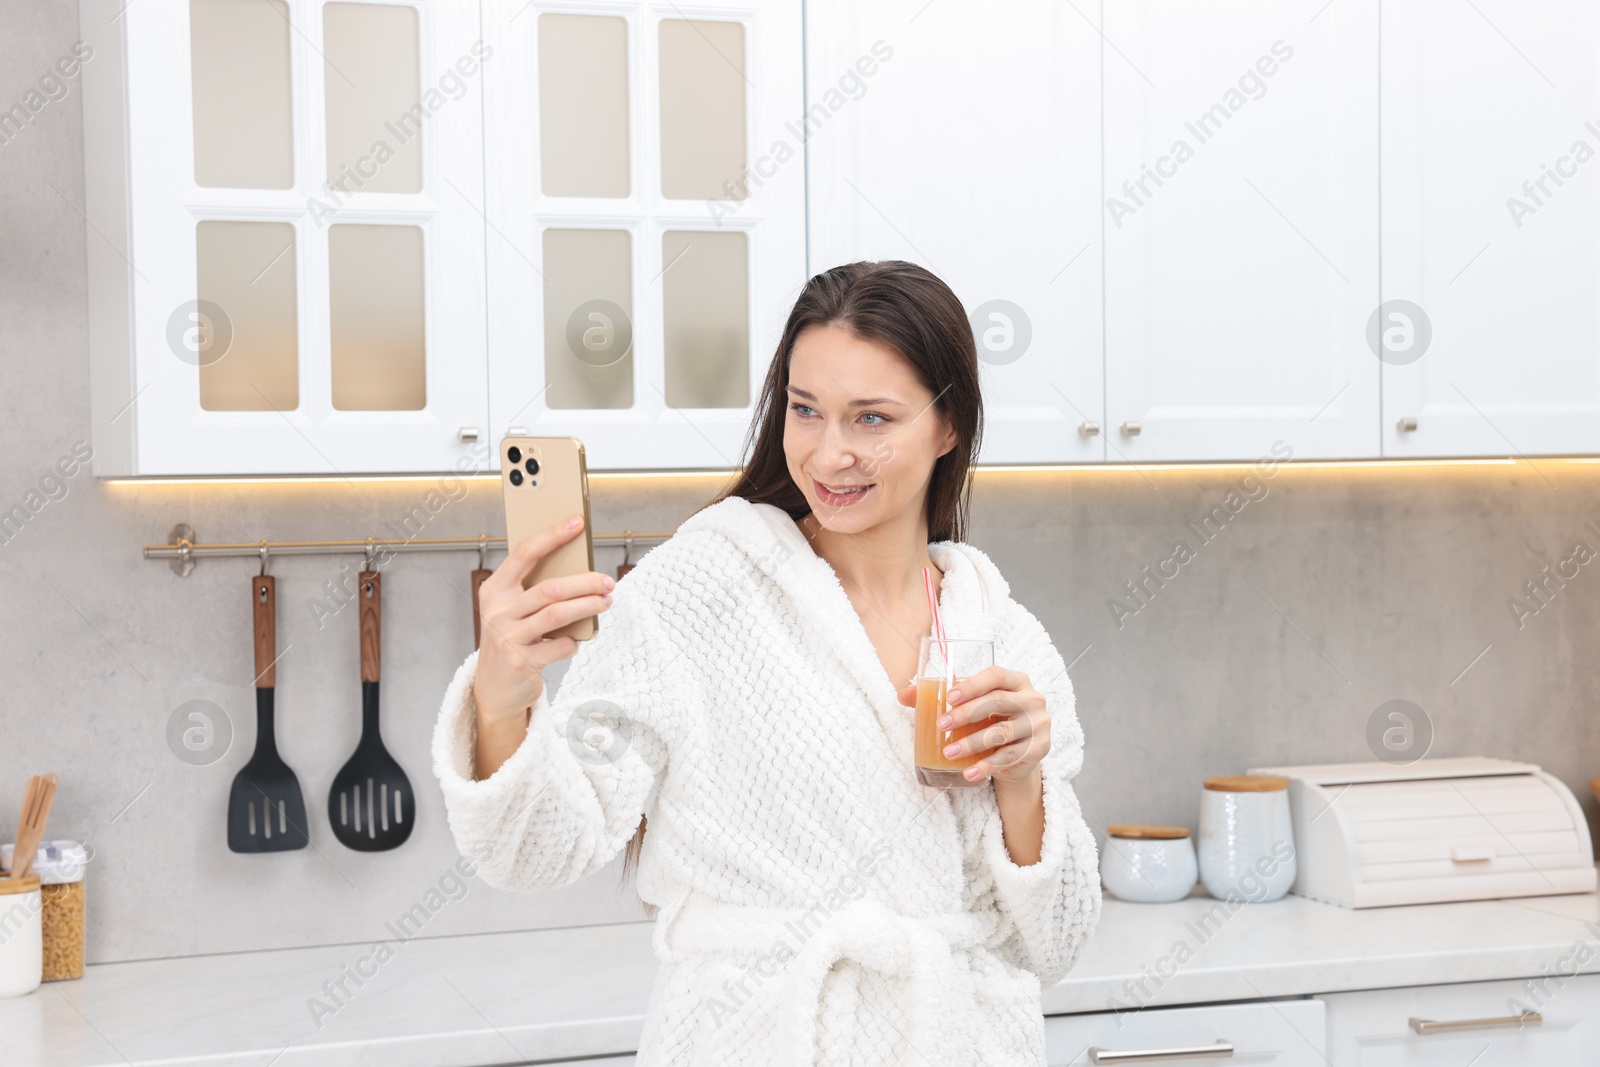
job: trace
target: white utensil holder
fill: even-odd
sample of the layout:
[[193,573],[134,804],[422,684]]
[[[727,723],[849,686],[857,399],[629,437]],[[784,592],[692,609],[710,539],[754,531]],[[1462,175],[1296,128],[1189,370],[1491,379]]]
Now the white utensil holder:
[[20,996],[33,992],[41,984],[43,959],[42,948],[42,901],[39,875],[31,874],[24,879],[0,879],[0,998]]

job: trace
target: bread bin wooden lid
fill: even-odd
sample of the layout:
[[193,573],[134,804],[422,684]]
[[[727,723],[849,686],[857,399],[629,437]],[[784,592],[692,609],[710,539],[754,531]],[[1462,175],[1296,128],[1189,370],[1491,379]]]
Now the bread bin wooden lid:
[[1204,779],[1204,789],[1222,792],[1264,792],[1281,791],[1287,789],[1287,778],[1273,775],[1232,775],[1211,777]]
[[1107,828],[1108,835],[1113,838],[1128,839],[1169,840],[1187,838],[1190,831],[1185,827],[1142,824],[1110,824]]

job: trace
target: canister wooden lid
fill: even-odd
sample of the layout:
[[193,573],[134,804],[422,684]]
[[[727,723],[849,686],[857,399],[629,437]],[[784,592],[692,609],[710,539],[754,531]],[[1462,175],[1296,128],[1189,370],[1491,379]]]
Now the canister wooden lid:
[[1223,792],[1268,792],[1285,790],[1287,786],[1287,779],[1281,776],[1265,775],[1234,775],[1209,777],[1204,780],[1204,789]]
[[1128,839],[1152,839],[1156,840],[1181,839],[1189,836],[1189,831],[1186,827],[1140,824],[1110,824],[1107,828],[1108,835],[1115,838]]
[[8,878],[0,879],[0,896],[24,893],[39,889],[40,885],[40,876],[36,873],[32,873],[21,879]]

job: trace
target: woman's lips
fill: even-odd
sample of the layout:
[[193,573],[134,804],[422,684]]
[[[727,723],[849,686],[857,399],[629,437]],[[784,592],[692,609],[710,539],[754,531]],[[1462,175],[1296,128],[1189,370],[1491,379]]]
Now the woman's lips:
[[869,483],[859,491],[847,493],[838,493],[830,491],[822,482],[813,479],[814,489],[819,499],[826,504],[833,507],[841,507],[855,504],[868,495],[875,483]]

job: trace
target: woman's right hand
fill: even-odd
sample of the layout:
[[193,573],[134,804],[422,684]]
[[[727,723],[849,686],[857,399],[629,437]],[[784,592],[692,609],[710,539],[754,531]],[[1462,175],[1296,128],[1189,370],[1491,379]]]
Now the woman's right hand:
[[543,669],[550,664],[570,657],[577,651],[578,641],[567,635],[546,640],[545,635],[573,621],[605,612],[611,604],[615,580],[598,572],[548,579],[524,590],[522,581],[539,560],[581,532],[583,519],[576,515],[514,545],[501,565],[481,584],[478,595],[482,626],[473,690],[480,729],[526,724],[527,714],[543,692]]

